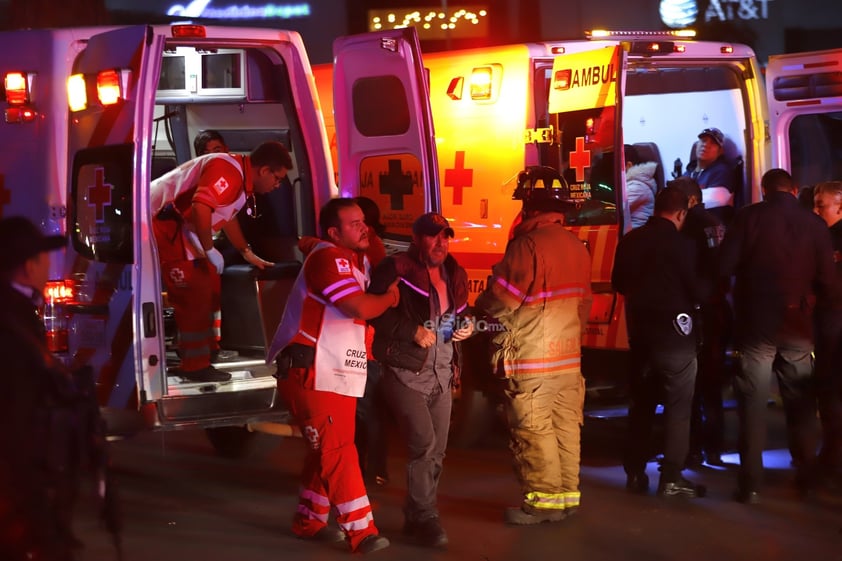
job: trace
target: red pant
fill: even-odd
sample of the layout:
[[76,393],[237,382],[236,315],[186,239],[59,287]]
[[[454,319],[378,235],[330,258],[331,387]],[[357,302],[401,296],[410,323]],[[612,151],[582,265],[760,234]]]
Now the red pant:
[[218,349],[218,342],[214,328],[216,320],[215,316],[220,308],[221,286],[220,278],[213,266],[205,259],[187,260],[180,232],[175,222],[155,219],[152,224],[156,238],[164,283],[168,294],[168,299],[175,312],[175,319],[179,334],[179,349],[182,370],[194,371],[209,367],[211,352]]
[[312,536],[327,524],[331,504],[334,509],[338,525],[345,533],[353,551],[366,536],[378,534],[363,480],[354,443],[356,398],[329,392],[304,389],[303,378],[314,375],[312,369],[289,369],[287,378],[279,380],[278,387],[280,393],[289,406],[309,446],[302,473],[302,488],[292,530],[299,536]]

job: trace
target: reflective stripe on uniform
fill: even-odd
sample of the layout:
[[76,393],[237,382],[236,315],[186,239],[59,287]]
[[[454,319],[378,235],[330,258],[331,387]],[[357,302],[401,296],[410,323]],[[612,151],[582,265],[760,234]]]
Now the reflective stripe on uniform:
[[565,493],[528,492],[525,496],[524,502],[525,504],[537,509],[565,509]]
[[567,492],[563,493],[564,501],[564,508],[571,508],[578,507],[580,504],[581,493],[577,491],[573,492]]

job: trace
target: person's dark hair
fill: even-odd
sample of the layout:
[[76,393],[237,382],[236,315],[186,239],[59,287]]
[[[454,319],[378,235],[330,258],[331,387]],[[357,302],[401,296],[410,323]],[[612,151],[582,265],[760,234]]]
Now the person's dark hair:
[[260,144],[252,151],[249,157],[252,167],[257,168],[267,166],[274,170],[278,170],[282,167],[290,171],[293,167],[292,159],[288,151],[281,142],[273,141],[268,141]]
[[659,192],[656,196],[654,206],[654,213],[657,215],[671,214],[678,211],[688,209],[689,199],[687,195],[679,189],[668,188]]
[[634,165],[637,165],[643,162],[635,146],[627,144],[624,144],[624,148],[625,162],[630,162]]
[[378,237],[382,237],[384,235],[386,228],[380,221],[380,211],[379,207],[375,201],[365,196],[358,196],[353,199],[363,211],[366,225],[373,228]]
[[779,168],[773,168],[764,173],[761,180],[761,186],[765,192],[782,191],[792,191],[794,184],[792,177],[787,171]]
[[695,196],[698,202],[701,203],[703,198],[701,189],[696,179],[686,176],[682,176],[667,182],[667,189],[677,189],[684,193],[688,198]]
[[328,201],[321,209],[319,215],[319,225],[323,240],[329,238],[327,232],[330,227],[340,227],[340,221],[339,214],[340,210],[358,205],[353,198],[335,198]]
[[196,156],[199,156],[205,154],[207,144],[211,141],[216,140],[225,144],[222,134],[219,131],[210,129],[199,132],[194,139],[193,143]]

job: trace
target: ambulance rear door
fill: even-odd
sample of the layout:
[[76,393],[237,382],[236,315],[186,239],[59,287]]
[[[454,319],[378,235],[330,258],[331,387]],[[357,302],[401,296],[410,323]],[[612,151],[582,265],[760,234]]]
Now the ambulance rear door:
[[587,51],[558,55],[554,60],[550,79],[548,105],[552,135],[550,149],[545,152],[545,164],[559,171],[564,180],[560,184],[568,189],[570,200],[576,207],[566,214],[565,223],[589,249],[592,260],[591,280],[594,300],[583,343],[584,347],[627,348],[624,318],[617,317],[622,308],[611,286],[611,271],[615,249],[622,230],[624,190],[621,148],[621,103],[625,80],[624,66],[626,53],[618,46],[609,46]]
[[772,166],[789,170],[796,181],[802,187],[813,186],[819,182],[842,179],[842,49],[824,51],[770,56],[766,72],[766,85],[772,143]]
[[151,238],[151,227],[148,220],[149,137],[164,38],[145,25],[118,29],[92,36],[76,60],[68,86],[70,108],[68,229],[74,254],[73,277],[81,284],[71,310],[70,336],[76,362],[95,365],[97,388],[102,406],[119,408],[142,405],[159,399],[165,392],[165,361],[162,323],[160,267]]
[[396,240],[406,241],[410,238],[412,221],[424,212],[440,210],[438,167],[431,110],[429,100],[429,79],[423,66],[417,34],[413,27],[338,38],[334,43],[334,64],[333,93],[338,153],[340,192],[342,196],[366,196],[377,202],[388,233],[386,243]]

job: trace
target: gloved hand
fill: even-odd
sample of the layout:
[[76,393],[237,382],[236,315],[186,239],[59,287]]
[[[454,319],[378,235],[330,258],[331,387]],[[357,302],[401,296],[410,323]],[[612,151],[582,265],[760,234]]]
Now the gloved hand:
[[221,275],[223,271],[224,267],[224,259],[221,253],[217,249],[212,247],[205,252],[206,257],[215,268],[217,273]]

